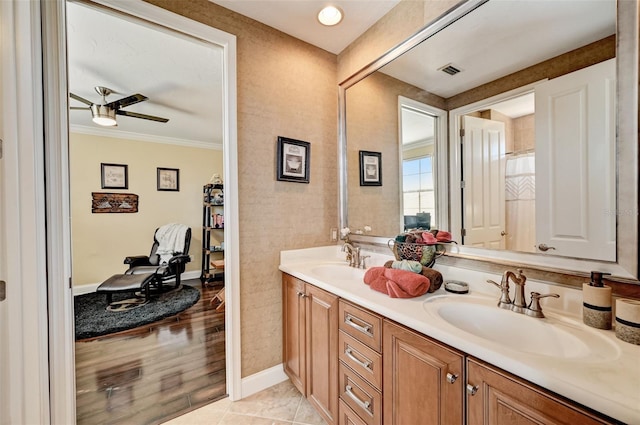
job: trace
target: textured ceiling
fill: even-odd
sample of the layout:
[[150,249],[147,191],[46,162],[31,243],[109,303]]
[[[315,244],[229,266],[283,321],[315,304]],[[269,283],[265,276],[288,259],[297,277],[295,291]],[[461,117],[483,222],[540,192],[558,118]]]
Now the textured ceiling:
[[[68,22],[68,36],[69,86],[71,92],[95,103],[102,103],[100,96],[94,91],[94,86],[105,86],[115,91],[106,100],[110,102],[135,93],[146,95],[149,100],[129,106],[122,110],[169,118],[168,124],[117,115],[118,126],[114,128],[100,127],[91,121],[91,113],[87,110],[71,110],[69,114],[72,130],[89,132],[100,131],[104,134],[117,136],[130,135],[134,138],[140,135],[152,136],[157,141],[182,141],[188,144],[222,145],[222,79],[221,74],[222,52],[221,48],[186,36],[133,21],[76,3],[67,2]],[[86,106],[75,100],[70,100],[70,106]]]
[[[209,0],[215,3],[266,24],[281,31],[335,54],[339,53],[389,11],[398,4],[400,0],[335,0],[331,1],[321,0]],[[320,24],[317,19],[318,11],[330,4],[336,6],[344,11],[343,21],[333,27],[327,27]]]

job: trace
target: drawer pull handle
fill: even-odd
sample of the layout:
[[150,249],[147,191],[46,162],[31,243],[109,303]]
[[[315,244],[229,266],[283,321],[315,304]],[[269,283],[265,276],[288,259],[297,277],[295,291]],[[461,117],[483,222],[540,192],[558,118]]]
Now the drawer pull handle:
[[360,324],[354,322],[354,317],[349,314],[347,314],[345,318],[345,323],[353,327],[361,332],[371,336],[373,336],[373,334],[371,330],[371,325],[367,324],[365,326],[359,325]]
[[367,412],[371,413],[370,407],[371,405],[372,404],[368,401],[363,401],[356,396],[352,391],[352,387],[350,385],[346,385],[345,389],[346,393],[354,402],[362,408],[366,410]]
[[467,384],[466,389],[467,389],[467,393],[471,396],[474,396],[477,392],[479,388],[477,385],[475,385]]
[[458,377],[458,374],[447,373],[446,378],[447,382],[451,384],[455,383]]
[[369,369],[367,370],[372,371],[371,364],[370,362],[366,361],[362,361],[355,357],[352,353],[352,349],[348,346],[345,350],[345,352],[346,356],[350,358],[353,361],[364,368]]

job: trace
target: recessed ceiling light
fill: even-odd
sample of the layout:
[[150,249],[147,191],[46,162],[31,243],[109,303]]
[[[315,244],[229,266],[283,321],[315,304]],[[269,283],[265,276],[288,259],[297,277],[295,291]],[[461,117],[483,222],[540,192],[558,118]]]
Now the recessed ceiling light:
[[321,10],[318,14],[318,19],[320,23],[326,26],[332,26],[336,25],[341,22],[342,18],[343,18],[343,14],[342,10],[335,6],[327,6]]

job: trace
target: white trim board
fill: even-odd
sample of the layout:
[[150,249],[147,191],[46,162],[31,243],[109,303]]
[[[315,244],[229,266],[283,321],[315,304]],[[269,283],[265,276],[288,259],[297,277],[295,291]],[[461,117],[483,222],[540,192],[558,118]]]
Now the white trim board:
[[261,371],[242,379],[242,394],[243,398],[252,395],[270,387],[285,381],[289,379],[285,373],[283,364],[280,364]]
[[70,125],[70,132],[74,133],[128,140],[155,143],[191,147],[223,151],[223,143],[213,143],[183,139],[172,138],[168,137],[154,136],[132,132],[118,131],[111,131],[106,128],[101,128],[78,125]]

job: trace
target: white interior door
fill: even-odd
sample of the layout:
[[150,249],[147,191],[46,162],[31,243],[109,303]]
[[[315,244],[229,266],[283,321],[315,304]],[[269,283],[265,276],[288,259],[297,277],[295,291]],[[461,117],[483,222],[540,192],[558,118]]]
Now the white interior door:
[[535,88],[536,110],[536,236],[538,249],[544,251],[543,244],[553,248],[544,252],[550,254],[609,261],[616,261],[615,147],[616,120],[615,115],[615,58],[601,63],[551,80],[541,84]]
[[463,134],[462,139],[462,169],[463,227],[464,231],[463,244],[469,246],[504,249],[505,245],[504,229],[505,225],[505,124],[502,122],[468,116],[462,116],[462,123]]

